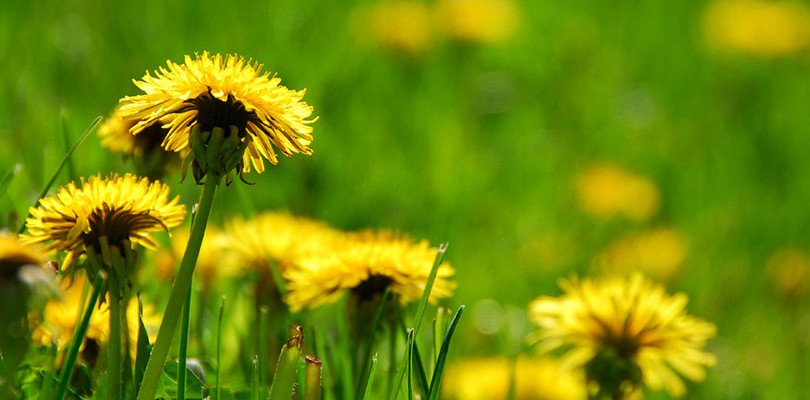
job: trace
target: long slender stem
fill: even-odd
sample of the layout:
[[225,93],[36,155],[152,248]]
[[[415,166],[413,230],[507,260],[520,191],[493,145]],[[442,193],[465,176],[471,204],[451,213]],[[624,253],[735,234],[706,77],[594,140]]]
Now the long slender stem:
[[197,212],[192,227],[189,239],[179,271],[170,295],[156,341],[149,359],[137,400],[154,400],[164,363],[167,356],[183,305],[192,283],[192,278],[214,197],[220,178],[211,173],[206,179]]
[[177,400],[185,400],[186,373],[187,369],[186,367],[189,332],[190,311],[191,299],[193,290],[189,290],[183,309],[183,314],[181,322],[181,329],[177,378],[178,376],[177,387]]
[[59,385],[57,389],[56,400],[61,400],[65,397],[76,361],[84,338],[89,327],[89,323],[93,312],[97,303],[104,279],[103,275],[99,271],[96,275],[93,285],[93,290],[79,326],[73,335],[68,353],[60,375]]
[[121,399],[122,367],[121,306],[120,279],[114,272],[110,276],[109,292],[110,294],[110,318],[109,322],[110,326],[108,346],[108,399],[113,400]]

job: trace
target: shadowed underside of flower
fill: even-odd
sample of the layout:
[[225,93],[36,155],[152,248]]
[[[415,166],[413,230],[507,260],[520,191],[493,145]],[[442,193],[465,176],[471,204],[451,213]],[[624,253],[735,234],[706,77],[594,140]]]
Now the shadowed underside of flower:
[[[418,300],[426,286],[436,252],[426,241],[415,242],[409,238],[389,232],[364,231],[357,233],[347,234],[345,239],[338,242],[334,248],[302,257],[293,265],[284,271],[288,293],[286,301],[294,311],[335,301],[346,292],[350,292],[362,301],[381,295],[388,287],[402,305]],[[439,268],[430,296],[432,302],[451,296],[456,284],[450,280],[455,270],[447,263],[443,263]]]
[[[305,90],[295,91],[282,86],[280,78],[262,72],[262,65],[235,55],[212,55],[205,52],[194,57],[186,56],[184,64],[177,64],[170,61],[152,75],[148,71],[141,81],[133,81],[145,94],[121,98],[121,112],[123,118],[137,121],[131,129],[132,134],[139,135],[152,125],[159,124],[168,131],[162,145],[167,151],[181,151],[191,147],[194,152],[195,132],[211,132],[216,128],[223,128],[226,138],[235,132],[241,145],[235,151],[243,151],[238,166],[241,172],[249,172],[252,166],[259,174],[265,170],[263,159],[277,164],[276,149],[288,157],[297,152],[308,155],[313,152],[308,146],[312,141],[312,108],[302,101]],[[207,145],[211,137],[203,137],[203,144]],[[198,161],[201,155],[194,154]]]
[[106,179],[99,176],[82,179],[80,188],[72,182],[59,190],[55,195],[41,199],[39,205],[30,209],[31,216],[25,221],[29,232],[22,238],[28,243],[47,243],[47,250],[68,252],[61,268],[68,268],[76,258],[90,249],[100,254],[101,250],[100,238],[105,236],[109,246],[123,248],[128,242],[132,245],[139,244],[153,249],[156,245],[149,233],[164,230],[182,223],[186,214],[185,205],[179,204],[179,196],[169,201],[169,187],[157,181],[153,182],[130,174],[122,176],[114,175]]
[[538,342],[539,351],[544,353],[560,348],[569,349],[561,362],[568,367],[584,367],[589,381],[597,384],[602,393],[627,393],[637,389],[642,381],[652,389],[666,388],[672,395],[681,396],[686,390],[678,374],[696,382],[705,378],[704,368],[716,364],[715,356],[703,350],[707,341],[716,334],[714,325],[685,314],[687,298],[684,294],[667,295],[663,287],[645,280],[639,273],[629,278],[612,277],[594,281],[587,278],[581,280],[574,278],[561,281],[560,286],[565,293],[559,297],[540,297],[529,305],[530,319],[540,327],[532,336],[532,340]]

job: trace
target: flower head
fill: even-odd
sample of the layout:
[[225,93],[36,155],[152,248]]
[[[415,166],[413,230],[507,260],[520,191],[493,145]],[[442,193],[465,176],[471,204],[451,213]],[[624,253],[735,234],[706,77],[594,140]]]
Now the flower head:
[[410,56],[419,56],[426,52],[430,47],[433,37],[433,29],[431,25],[431,10],[421,2],[405,0],[379,2],[359,8],[355,11],[352,19],[353,29],[358,37],[362,39],[369,39],[386,48]]
[[598,270],[608,273],[630,273],[636,271],[640,271],[651,277],[667,281],[676,276],[687,255],[687,247],[681,235],[676,231],[670,228],[660,228],[621,238],[612,244],[594,259],[594,265]]
[[512,36],[519,21],[519,11],[517,5],[511,0],[441,0],[438,5],[438,21],[445,32],[450,37],[460,41],[494,43],[502,42]]
[[[490,358],[471,358],[448,365],[443,380],[442,390],[443,397],[462,400],[483,400],[507,398],[509,393],[511,361],[506,358],[488,357]],[[557,361],[551,358],[532,358],[520,357],[514,363],[515,399],[555,400],[582,400],[586,398],[584,380],[581,375],[572,371],[559,369]]]
[[284,212],[263,212],[248,219],[236,218],[226,221],[224,229],[226,246],[233,257],[230,261],[249,269],[269,270],[270,262],[276,263],[282,272],[304,255],[332,248],[331,243],[337,239],[340,233],[326,224]]
[[720,51],[740,53],[763,57],[774,57],[794,54],[810,45],[810,11],[804,3],[792,1],[732,0],[714,1],[706,10],[703,21],[704,33],[710,46]]
[[[235,55],[220,56],[204,52],[193,57],[186,56],[183,65],[169,61],[153,75],[148,72],[141,80],[133,82],[145,93],[121,99],[121,112],[124,119],[138,120],[131,130],[134,135],[142,134],[150,125],[159,124],[168,131],[162,145],[167,151],[182,151],[190,147],[197,163],[204,168],[209,160],[198,152],[198,143],[205,147],[213,144],[211,133],[217,128],[223,129],[225,139],[234,142],[229,149],[235,154],[222,155],[227,159],[235,155],[238,162],[234,167],[229,164],[223,168],[239,167],[242,172],[249,172],[252,166],[260,173],[264,171],[264,159],[277,164],[276,149],[288,157],[294,153],[312,154],[312,150],[307,146],[312,142],[311,114],[313,109],[302,101],[305,91],[294,91],[280,85],[281,79],[269,73],[261,73],[262,65]],[[216,172],[225,173],[229,170]]]
[[129,174],[122,176],[116,174],[106,178],[95,176],[82,180],[80,187],[72,182],[62,188],[54,195],[41,199],[38,206],[32,207],[27,222],[28,234],[23,237],[25,241],[33,243],[48,243],[47,251],[64,251],[68,253],[63,263],[63,269],[68,268],[77,257],[83,254],[90,248],[97,254],[101,253],[101,237],[105,238],[109,246],[123,250],[128,242],[130,247],[139,244],[149,248],[156,248],[156,243],[150,236],[151,232],[161,231],[180,224],[184,220],[186,213],[185,205],[179,204],[179,197],[169,200],[169,186]]
[[[403,306],[420,298],[426,286],[437,250],[430,247],[426,241],[416,242],[407,237],[387,231],[364,231],[348,234],[331,249],[310,253],[298,259],[294,265],[283,272],[288,284],[286,301],[294,311],[335,301],[346,292],[350,292],[361,300],[373,298],[384,293],[387,287]],[[434,302],[441,298],[450,297],[456,284],[449,279],[455,271],[449,264],[443,263],[439,268],[429,299]]]
[[657,213],[660,205],[660,195],[655,185],[646,178],[616,166],[607,164],[596,164],[588,168],[579,175],[576,182],[580,206],[585,211],[595,216],[607,219],[619,215],[637,222],[647,221]]
[[642,381],[651,389],[665,388],[675,396],[683,395],[685,388],[678,374],[695,381],[705,379],[705,367],[716,364],[715,356],[704,351],[705,343],[716,333],[714,325],[685,314],[687,298],[684,294],[667,295],[663,287],[645,280],[639,273],[629,278],[613,277],[597,280],[574,278],[560,281],[564,294],[557,298],[542,296],[529,305],[529,317],[540,328],[531,338],[537,342],[541,353],[561,348],[569,349],[561,361],[565,366],[584,366],[588,382],[596,384],[602,393],[627,394],[637,390]]
[[132,135],[129,130],[135,125],[136,121],[124,119],[119,105],[98,129],[98,135],[101,139],[101,145],[112,152],[121,153],[126,157],[133,159],[137,171],[152,178],[158,178],[164,174],[168,168],[179,163],[179,153],[169,152],[163,149],[161,145],[168,131],[159,124],[153,124],[146,128],[139,135]]
[[34,266],[38,269],[46,263],[46,258],[44,253],[37,248],[23,242],[17,237],[0,233],[0,285],[15,284],[26,277],[20,276],[21,270],[27,266]]

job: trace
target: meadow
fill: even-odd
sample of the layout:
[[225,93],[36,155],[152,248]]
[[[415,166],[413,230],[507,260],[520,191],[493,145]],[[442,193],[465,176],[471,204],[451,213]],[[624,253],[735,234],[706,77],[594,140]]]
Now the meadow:
[[[243,2],[40,0],[3,4],[0,19],[0,157],[0,224],[15,232],[69,150],[99,115],[106,119],[122,97],[139,94],[132,80],[194,53],[237,54],[260,63],[292,90],[307,89],[303,100],[313,108],[312,156],[281,157],[263,173],[251,172],[216,192],[209,224],[222,227],[233,217],[247,218],[265,211],[284,211],[343,230],[390,229],[447,249],[444,259],[454,267],[455,293],[439,303],[453,311],[465,306],[447,356],[447,368],[465,360],[486,357],[532,357],[526,338],[535,330],[526,308],[538,296],[559,296],[559,279],[640,270],[671,293],[685,293],[688,313],[716,325],[717,333],[705,349],[718,357],[703,382],[687,383],[687,399],[798,399],[810,396],[810,314],[807,310],[810,285],[810,141],[806,132],[810,126],[810,12],[806,3],[707,2],[495,1],[496,8],[463,13],[443,0],[416,2],[391,11],[390,2],[248,1]],[[209,311],[192,311],[190,357],[200,358],[210,377],[220,301],[226,294],[225,317],[236,330],[249,331],[252,314],[246,280],[232,279],[198,299]],[[103,148],[95,132],[77,147],[50,192],[77,178],[135,171],[129,159]],[[223,339],[229,362],[223,378],[238,399],[252,383],[250,361],[237,335]],[[151,271],[139,277],[140,292],[162,311],[172,284]],[[201,193],[193,178],[174,173],[162,179],[190,210]],[[297,317],[304,328],[332,315],[313,313]],[[429,332],[436,307],[428,307],[423,328]],[[172,245],[166,234],[155,234],[163,249]],[[661,390],[647,392],[645,398],[671,398]],[[404,313],[411,319],[417,302]],[[724,10],[716,4],[739,4]]]

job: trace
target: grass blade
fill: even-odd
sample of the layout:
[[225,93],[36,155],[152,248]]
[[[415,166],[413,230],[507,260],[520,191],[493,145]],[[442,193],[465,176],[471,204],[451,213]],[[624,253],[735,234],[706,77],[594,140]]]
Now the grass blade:
[[367,381],[363,395],[362,400],[369,400],[370,398],[371,388],[373,384],[376,368],[378,357],[376,353],[372,358],[369,367],[369,371]]
[[[390,294],[390,288],[386,288],[380,301],[380,304],[376,313],[372,328],[366,340],[364,354],[362,360],[362,366],[359,370],[360,376],[355,393],[358,400],[367,393],[367,387],[369,384],[370,363],[372,362],[371,357],[372,348],[374,347],[377,331],[379,328]],[[376,361],[376,354],[374,358]]]
[[453,318],[445,335],[442,344],[434,370],[430,385],[429,395],[429,399],[434,400],[439,398],[441,382],[444,367],[451,340],[458,322],[466,306],[462,305],[458,310]]
[[422,294],[414,319],[412,326],[414,327],[414,336],[418,335],[419,330],[428,302],[437,273],[439,267],[442,262],[448,246],[447,244],[440,245],[428,278],[425,289]]
[[322,363],[319,359],[307,355],[305,358],[305,375],[303,387],[304,387],[304,400],[321,400],[321,385]]
[[406,361],[407,367],[406,369],[407,373],[407,387],[408,399],[412,400],[415,398],[414,394],[412,378],[413,374],[413,353],[415,341],[414,329],[409,329],[407,333],[407,357]]
[[[69,161],[71,159],[72,155],[82,142],[83,143],[96,127],[103,117],[97,116],[91,124],[70,148],[51,177],[34,203],[34,206],[41,199],[46,196],[51,187],[58,177],[64,167]],[[26,226],[25,221],[30,215],[30,211],[26,216],[17,232],[19,234],[23,232]]]
[[297,374],[298,365],[301,354],[301,347],[303,344],[303,338],[300,333],[302,328],[298,327],[299,335],[293,335],[287,342],[282,349],[276,369],[269,396],[269,400],[289,400],[293,392]]
[[224,311],[225,303],[225,298],[223,295],[221,302],[218,318],[217,338],[216,347],[216,373],[215,371],[216,398],[217,400],[221,399],[221,359],[222,337],[222,323]]
[[140,389],[140,385],[146,368],[146,364],[151,350],[151,345],[149,342],[148,334],[143,321],[143,307],[139,296],[137,297],[138,305],[138,317],[139,332],[136,346],[135,375],[136,392]]

